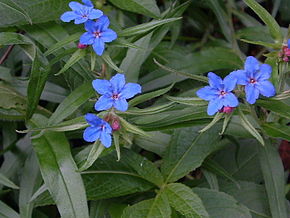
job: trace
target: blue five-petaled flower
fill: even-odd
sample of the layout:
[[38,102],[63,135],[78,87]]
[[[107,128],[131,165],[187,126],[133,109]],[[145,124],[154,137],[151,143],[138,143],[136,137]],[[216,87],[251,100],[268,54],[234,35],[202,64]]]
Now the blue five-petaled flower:
[[85,118],[89,125],[90,123],[90,127],[87,127],[84,132],[83,135],[84,140],[88,142],[93,142],[99,140],[100,140],[103,145],[107,148],[111,146],[112,140],[111,136],[112,132],[112,130],[111,126],[107,122],[95,115],[90,113],[87,113],[85,117]]
[[202,88],[197,91],[197,96],[207,101],[209,101],[208,109],[207,110],[208,115],[213,115],[224,107],[234,107],[238,106],[239,103],[237,98],[231,91],[235,88],[237,80],[237,79],[229,75],[224,78],[224,80],[223,80],[218,76],[211,72],[209,74],[208,72],[209,85]]
[[105,43],[107,42],[111,42],[117,38],[117,36],[116,32],[111,29],[108,28],[110,23],[110,22],[107,16],[103,15],[103,16],[99,18],[96,22],[90,20],[85,23],[85,28],[87,32],[83,34],[80,38],[80,43],[86,45],[92,45],[94,50],[95,51],[97,55],[101,56],[103,54],[105,47]]
[[136,94],[141,93],[141,87],[139,84],[133,83],[127,83],[126,85],[125,76],[122,74],[117,74],[111,78],[110,81],[106,80],[97,79],[92,82],[93,88],[101,95],[102,95],[98,100],[95,105],[95,110],[100,111],[109,109],[113,107],[118,110],[121,111],[126,111],[128,108],[128,104],[126,100],[127,99],[131,98],[136,95]]
[[86,5],[83,5],[77,2],[73,1],[69,3],[69,7],[73,10],[71,11],[65,12],[61,17],[60,19],[64,22],[69,22],[73,20],[75,24],[79,24],[87,22],[89,20],[96,19],[100,18],[103,14],[104,13],[100,10],[95,9],[92,7],[94,7],[91,1],[89,0],[82,0],[82,2]]
[[235,71],[230,74],[231,75],[237,78],[237,84],[244,85],[246,94],[246,99],[250,104],[254,104],[259,97],[259,93],[260,94],[266,97],[271,97],[275,95],[275,88],[272,83],[268,80],[271,76],[272,69],[270,65],[266,64],[259,64],[258,60],[254,57],[250,56],[246,59],[245,63],[244,70],[239,70]]

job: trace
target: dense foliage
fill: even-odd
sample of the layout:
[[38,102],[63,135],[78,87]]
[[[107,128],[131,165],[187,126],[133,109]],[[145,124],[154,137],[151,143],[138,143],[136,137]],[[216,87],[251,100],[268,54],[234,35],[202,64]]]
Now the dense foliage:
[[290,185],[289,181],[290,157],[290,97],[289,84],[290,31],[288,27],[290,2],[285,0],[93,0],[72,1],[68,0],[0,0],[0,117],[2,126],[0,153],[0,217],[20,218],[95,218],[99,217],[122,218],[202,218],[206,217],[223,218],[288,218],[290,213]]

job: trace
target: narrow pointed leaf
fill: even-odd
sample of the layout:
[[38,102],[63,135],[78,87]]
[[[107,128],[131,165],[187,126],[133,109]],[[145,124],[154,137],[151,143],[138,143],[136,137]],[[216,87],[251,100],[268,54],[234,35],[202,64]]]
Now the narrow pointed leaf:
[[1,173],[0,174],[0,184],[1,184],[7,187],[14,189],[18,189],[20,188],[11,181],[4,175]]

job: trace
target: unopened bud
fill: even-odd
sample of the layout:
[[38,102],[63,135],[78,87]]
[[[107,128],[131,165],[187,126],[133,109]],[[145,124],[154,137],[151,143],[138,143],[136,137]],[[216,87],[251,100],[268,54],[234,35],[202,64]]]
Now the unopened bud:
[[220,110],[218,111],[222,113],[228,113],[226,114],[232,113],[235,108],[236,107],[230,107],[226,106],[224,107]]
[[85,44],[78,43],[78,46],[76,46],[80,49],[84,49],[88,47],[88,45],[83,45]]
[[114,131],[118,131],[121,127],[119,119],[115,119],[117,118],[113,119],[111,126],[113,130]]

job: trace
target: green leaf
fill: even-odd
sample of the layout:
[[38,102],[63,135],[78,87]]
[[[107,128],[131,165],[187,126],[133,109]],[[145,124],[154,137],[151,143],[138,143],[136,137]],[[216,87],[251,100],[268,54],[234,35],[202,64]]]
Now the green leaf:
[[98,139],[93,145],[85,162],[80,168],[79,171],[83,171],[87,169],[93,165],[93,164],[98,158],[101,154],[105,148]]
[[21,45],[28,45],[32,44],[32,41],[28,38],[21,34],[12,32],[1,32],[0,35],[0,44],[3,45],[16,45],[14,44]]
[[283,40],[283,36],[280,27],[273,17],[268,13],[266,9],[265,9],[259,4],[254,0],[244,0],[245,3],[259,16],[268,27],[271,35],[275,40],[281,43]]
[[133,115],[140,116],[152,114],[156,114],[160,113],[164,111],[166,111],[173,107],[176,104],[173,102],[168,102],[170,103],[163,104],[156,106],[149,107],[145,109],[141,109],[135,108],[129,110],[125,112],[124,113],[124,114],[128,114]]
[[154,199],[145,200],[133,205],[128,207],[123,211],[122,218],[147,218],[152,217],[165,218],[169,218],[171,214],[171,210],[167,197],[163,193],[159,193]]
[[[147,23],[145,23],[124,29],[117,35],[121,37],[128,36],[126,37],[131,36],[142,34],[144,34],[162,25],[177,21],[183,18],[180,17],[178,18],[171,18],[158,20],[154,20]],[[137,46],[142,48],[142,46],[141,45],[137,45]]]
[[209,124],[202,129],[198,131],[201,133],[206,131],[215,125],[218,121],[222,119],[224,115],[223,113],[217,113]]
[[273,100],[267,99],[269,100],[258,100],[256,103],[256,104],[269,110],[279,115],[288,119],[290,119],[290,106],[286,104],[281,101]]
[[129,100],[129,105],[131,106],[135,106],[146,101],[151,99],[154,98],[158,97],[166,93],[171,90],[174,85],[174,84],[171,85],[165,88],[157,90],[157,91],[150,92],[145,94],[143,94],[134,98],[130,101]]
[[251,44],[264,46],[265,47],[276,49],[280,49],[282,45],[281,44],[277,44],[271,43],[260,41],[254,41],[243,39],[241,39],[241,41]]
[[186,128],[175,130],[163,162],[161,166],[161,171],[165,178],[166,178],[165,182],[172,182],[176,181],[186,175],[186,174],[200,166],[206,157],[213,152],[219,149],[223,146],[220,142],[220,137],[218,133],[221,125],[217,125],[206,132],[198,134],[196,128]]
[[211,218],[218,218],[225,217],[238,218],[236,217],[243,218],[252,218],[251,213],[250,215],[249,209],[242,205],[238,202],[231,196],[222,192],[219,192],[215,190],[213,190],[202,188],[194,188],[193,191],[195,193],[200,197],[206,209],[206,210]]
[[174,183],[167,185],[164,190],[164,193],[167,197],[169,201],[171,207],[172,207],[177,211],[187,218],[198,218],[209,217],[208,213],[206,211],[200,198],[188,187],[180,183]]
[[145,61],[147,57],[147,53],[149,48],[150,42],[153,33],[149,33],[151,34],[146,35],[134,43],[137,46],[144,48],[144,50],[137,49],[133,48],[128,49],[126,56],[123,60],[120,66],[120,70],[121,69],[125,72],[127,81],[130,82],[137,82],[138,80],[141,66]]
[[11,208],[7,205],[1,201],[0,202],[0,216],[4,218],[20,218],[19,214],[16,212]]
[[[88,217],[87,199],[86,198],[85,191],[82,179],[79,173],[76,172],[77,168],[75,163],[72,158],[68,142],[64,135],[65,134],[54,132],[45,132],[42,136],[33,139],[32,142],[34,149],[37,155],[39,164],[43,179],[59,210],[61,216],[74,218],[81,217]],[[46,124],[47,120],[42,116],[36,115],[31,121],[31,126],[34,128],[39,128]]]
[[47,79],[49,74],[49,69],[46,68],[47,60],[46,60],[41,56],[42,54],[36,49],[31,71],[29,78],[29,80],[27,90],[27,103],[26,118],[27,120],[31,118],[37,107],[43,90]]
[[269,201],[270,208],[272,217],[279,218],[287,218],[289,214],[287,216],[286,204],[285,200],[286,200],[284,189],[285,183],[284,174],[284,170],[281,159],[277,150],[267,139],[265,146],[258,146],[260,164],[262,171],[264,179],[267,194]]
[[284,139],[285,140],[290,141],[290,127],[286,125],[282,125],[277,123],[266,123],[262,124],[262,126],[263,129],[266,133],[268,135],[271,137]]
[[86,53],[86,50],[84,49],[78,49],[77,51],[73,53],[73,54],[63,67],[59,72],[54,75],[57,76],[63,73],[73,66],[75,64],[81,60],[81,59],[85,57]]
[[248,119],[243,113],[241,109],[238,109],[241,122],[242,126],[254,137],[263,145],[265,145],[264,140],[263,138],[253,125],[251,123]]
[[4,175],[1,173],[0,174],[0,184],[4,185],[5,186],[9,187],[13,189],[18,189],[20,188],[11,181]]
[[40,185],[42,181],[42,178],[40,173],[39,166],[37,160],[37,158],[34,151],[31,151],[30,155],[28,157],[25,162],[24,166],[22,170],[22,174],[20,183],[19,200],[19,204],[20,216],[23,217],[31,217],[34,204],[34,203],[30,201],[32,196],[37,189]]
[[120,73],[123,73],[123,69],[122,71],[119,67],[118,68],[111,58],[107,53],[104,54],[100,57],[114,70]]
[[87,82],[82,85],[74,90],[58,107],[56,110],[49,119],[48,123],[48,127],[59,123],[66,118],[76,111],[81,105],[88,101],[89,98],[93,97],[95,93],[92,87],[91,82]]
[[180,97],[166,96],[167,99],[174,102],[187,105],[196,106],[203,106],[208,104],[207,102],[197,97]]
[[120,117],[119,117],[121,125],[125,130],[131,133],[139,135],[145,137],[150,137],[148,133],[147,135],[147,133],[136,126],[131,124],[124,119]]
[[160,11],[157,5],[155,0],[145,0],[147,1],[139,0],[108,0],[117,7],[118,7],[125,10],[141,14],[156,18],[160,16]]

